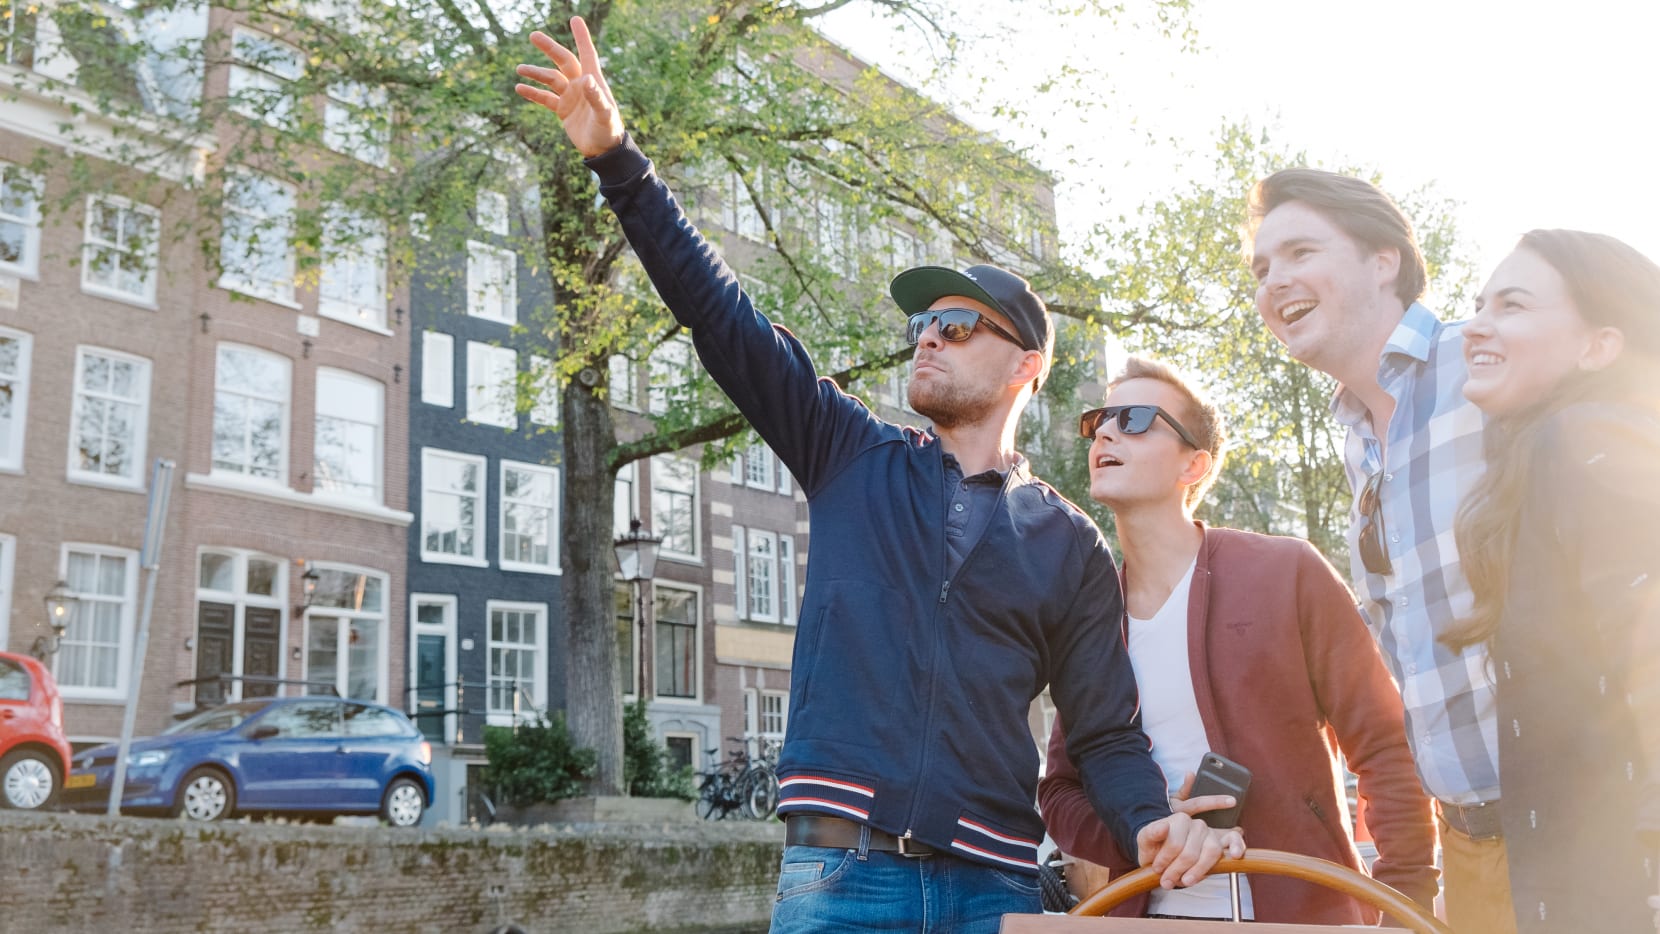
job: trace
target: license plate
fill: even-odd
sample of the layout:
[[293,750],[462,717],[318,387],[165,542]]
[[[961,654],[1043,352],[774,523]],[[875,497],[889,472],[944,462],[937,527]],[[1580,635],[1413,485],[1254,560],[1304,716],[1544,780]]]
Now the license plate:
[[66,781],[64,787],[67,789],[86,788],[95,786],[96,778],[94,774],[71,774]]

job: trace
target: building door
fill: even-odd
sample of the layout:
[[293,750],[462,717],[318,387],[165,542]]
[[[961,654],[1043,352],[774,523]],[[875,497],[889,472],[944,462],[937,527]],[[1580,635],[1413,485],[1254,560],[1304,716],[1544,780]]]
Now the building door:
[[420,634],[417,638],[415,666],[415,705],[416,721],[422,732],[431,741],[441,743],[445,741],[446,681],[447,636],[439,634]]
[[210,707],[226,702],[231,686],[227,681],[201,679],[216,679],[221,675],[234,674],[234,630],[235,606],[204,601],[199,604],[197,635],[196,702],[198,707]]
[[[244,632],[243,675],[277,679],[280,673],[281,612],[273,608],[249,606],[244,609]],[[271,697],[280,694],[276,683],[261,683],[257,681],[243,684],[242,697]]]

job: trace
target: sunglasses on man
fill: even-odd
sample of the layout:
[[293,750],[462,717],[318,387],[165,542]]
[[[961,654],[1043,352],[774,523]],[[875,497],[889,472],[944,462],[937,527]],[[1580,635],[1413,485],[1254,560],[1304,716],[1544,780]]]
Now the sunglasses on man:
[[1358,533],[1358,545],[1363,565],[1367,572],[1379,575],[1389,575],[1393,573],[1392,563],[1384,541],[1385,530],[1381,510],[1381,483],[1384,472],[1380,469],[1369,477],[1360,495],[1359,502],[1361,517]]
[[1085,440],[1093,440],[1099,427],[1109,419],[1116,419],[1118,430],[1125,435],[1138,435],[1147,432],[1157,419],[1162,419],[1190,446],[1198,450],[1204,449],[1192,433],[1176,419],[1157,405],[1136,404],[1104,407],[1089,410],[1081,415],[1079,421],[1079,433]]
[[917,313],[910,316],[907,325],[906,339],[909,345],[917,344],[928,327],[937,321],[940,337],[947,342],[963,342],[970,339],[977,327],[983,326],[993,333],[1025,349],[1029,349],[1022,339],[997,324],[979,312],[965,308],[942,308]]

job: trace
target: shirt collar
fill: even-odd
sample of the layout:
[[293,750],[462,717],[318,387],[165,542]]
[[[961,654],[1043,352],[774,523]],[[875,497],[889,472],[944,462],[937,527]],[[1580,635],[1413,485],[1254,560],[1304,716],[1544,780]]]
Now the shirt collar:
[[[1398,373],[1407,367],[1423,365],[1429,361],[1431,351],[1441,332],[1447,325],[1420,303],[1414,302],[1407,308],[1403,317],[1387,340],[1379,361],[1378,380],[1386,388]],[[1334,392],[1329,405],[1331,414],[1342,424],[1353,428],[1368,416],[1366,408],[1345,386],[1339,385]]]

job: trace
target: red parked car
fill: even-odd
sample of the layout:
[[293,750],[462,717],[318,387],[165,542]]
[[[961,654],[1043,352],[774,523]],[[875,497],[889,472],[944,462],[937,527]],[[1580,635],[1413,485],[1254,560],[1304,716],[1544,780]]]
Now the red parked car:
[[33,657],[0,651],[0,806],[9,809],[41,809],[56,800],[69,769],[71,747],[62,729],[62,702],[54,679],[49,670]]

